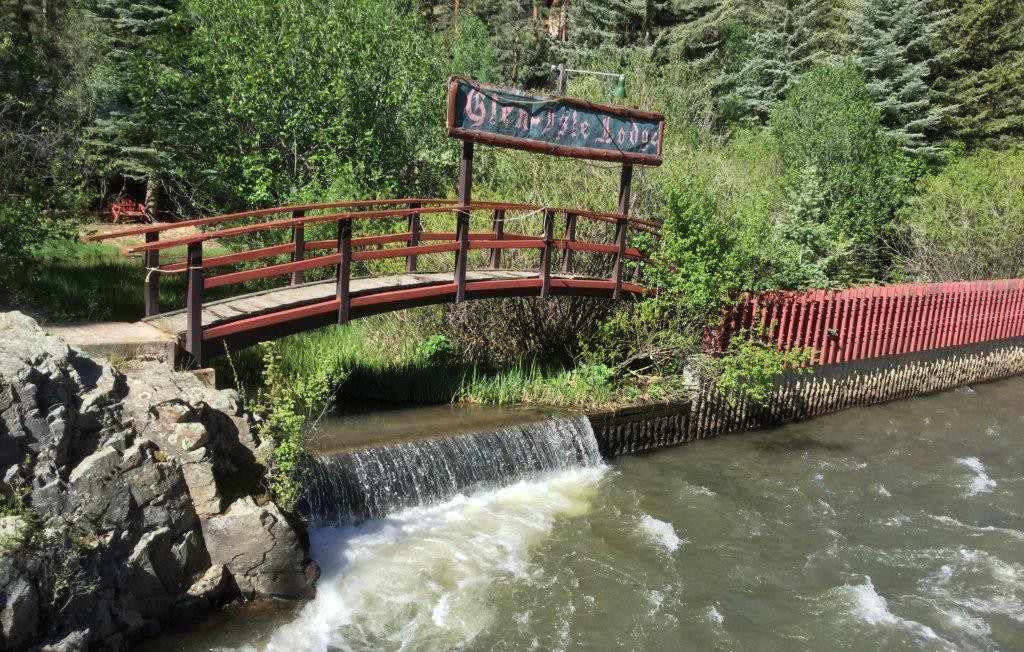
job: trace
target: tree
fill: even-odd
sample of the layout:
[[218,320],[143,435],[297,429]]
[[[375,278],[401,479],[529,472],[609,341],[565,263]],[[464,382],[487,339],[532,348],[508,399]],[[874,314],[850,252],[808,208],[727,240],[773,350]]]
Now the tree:
[[939,0],[939,4],[950,12],[949,20],[943,27],[940,48],[949,55],[934,77],[933,98],[937,104],[950,108],[948,134],[973,146],[1002,146],[1024,138],[1024,95],[1020,90],[1024,85],[1024,4],[1016,0]]
[[833,7],[827,3],[820,3],[813,0],[765,0],[753,22],[749,48],[749,57],[733,81],[734,89],[731,93],[731,103],[738,108],[740,119],[748,122],[763,123],[767,121],[776,103],[785,97],[797,77],[809,68],[817,56],[823,52],[826,45],[827,26],[834,14]]
[[852,31],[849,37],[853,47],[853,59],[865,72],[868,88],[882,116],[882,122],[887,131],[906,153],[931,159],[937,158],[941,149],[932,143],[946,112],[931,104],[927,80],[940,59],[933,46],[941,30],[943,13],[929,7],[927,0],[857,0],[852,16]]
[[596,58],[618,60],[620,64],[628,57],[631,50],[651,47],[659,31],[674,21],[674,12],[671,0],[579,0],[568,5],[567,22],[567,41],[563,48],[567,59],[575,65],[585,65]]
[[530,88],[551,86],[550,66],[553,62],[553,47],[552,26],[557,26],[557,21],[550,21],[552,11],[561,11],[561,7],[552,7],[542,0],[453,0],[449,12],[452,19],[448,22],[461,23],[465,14],[471,14],[477,18],[487,27],[499,72],[495,81]]
[[192,133],[182,137],[197,194],[221,210],[279,204],[292,197],[350,199],[434,191],[451,171],[455,151],[439,127],[443,123],[445,70],[440,56],[440,38],[431,32],[417,8],[403,0],[294,3],[288,0],[190,0],[190,16],[195,25],[188,45],[189,84],[200,101],[186,113]]
[[853,64],[839,65],[816,64],[796,81],[786,99],[777,106],[769,126],[778,148],[779,159],[785,163],[788,174],[796,176],[816,170],[825,204],[819,214],[825,216],[841,240],[849,243],[850,257],[839,282],[850,283],[886,278],[893,255],[888,243],[888,229],[896,213],[906,202],[919,170],[881,127],[881,114],[875,106],[861,71]]
[[94,99],[82,88],[97,51],[88,32],[81,29],[82,15],[76,3],[64,0],[0,0],[0,267],[8,272],[0,274],[0,304],[12,304],[23,285],[26,264],[40,244],[52,239],[70,237],[72,221],[84,200],[77,162],[80,130],[94,107]]
[[905,238],[905,248],[902,267],[911,279],[928,282],[1012,278],[1024,276],[1024,148],[1016,147],[1004,151],[980,150],[952,162],[939,173],[922,180],[917,194],[900,214]]
[[86,130],[86,161],[103,180],[130,180],[144,183],[151,218],[155,218],[156,200],[161,184],[184,176],[175,149],[174,129],[170,125],[177,117],[176,107],[168,105],[179,98],[174,83],[182,72],[174,67],[176,47],[181,44],[177,38],[184,24],[180,17],[178,0],[95,0],[87,6],[92,18],[90,28],[97,28],[102,35],[106,58],[101,64],[106,73],[105,84],[99,91],[105,99],[105,108]]

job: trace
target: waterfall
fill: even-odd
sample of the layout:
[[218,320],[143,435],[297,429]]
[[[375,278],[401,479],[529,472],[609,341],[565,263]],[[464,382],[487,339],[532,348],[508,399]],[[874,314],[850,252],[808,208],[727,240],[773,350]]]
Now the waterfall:
[[587,417],[553,417],[547,420],[475,433],[392,443],[344,451],[314,458],[306,482],[305,510],[313,523],[321,525],[348,525],[383,516],[411,507],[439,502],[461,493],[500,486],[546,472],[601,465],[602,461],[592,429]]

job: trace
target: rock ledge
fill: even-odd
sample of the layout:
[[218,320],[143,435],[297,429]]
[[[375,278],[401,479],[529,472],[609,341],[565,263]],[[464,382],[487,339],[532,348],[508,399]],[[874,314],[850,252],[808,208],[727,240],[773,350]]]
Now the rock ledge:
[[38,645],[54,650],[124,650],[130,641],[158,632],[165,624],[189,620],[234,598],[303,600],[312,597],[319,571],[304,549],[305,533],[263,495],[259,445],[235,392],[207,388],[202,382],[163,363],[144,363],[122,370],[74,350],[19,312],[0,313],[0,491],[7,502],[27,505],[24,515],[5,517],[0,529],[0,652]]

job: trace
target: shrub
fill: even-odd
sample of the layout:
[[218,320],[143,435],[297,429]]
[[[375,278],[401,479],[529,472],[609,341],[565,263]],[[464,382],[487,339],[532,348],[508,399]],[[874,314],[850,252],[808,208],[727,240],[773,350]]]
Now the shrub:
[[296,375],[288,375],[282,370],[280,349],[276,343],[260,344],[263,352],[263,385],[252,400],[246,402],[246,406],[258,419],[256,431],[261,440],[270,444],[268,453],[263,461],[267,468],[266,484],[277,504],[286,511],[292,511],[302,491],[305,468],[306,444],[317,423],[332,406],[333,391],[342,378],[342,372],[335,367],[321,364]]
[[722,356],[713,360],[708,366],[716,386],[726,397],[729,402],[735,404],[741,396],[759,405],[767,405],[773,386],[773,380],[789,368],[799,374],[812,373],[811,369],[800,365],[812,358],[813,350],[799,347],[786,351],[779,350],[775,343],[754,335],[762,330],[756,325],[750,329],[744,329],[733,334]]
[[953,162],[940,173],[923,179],[919,185],[919,193],[901,213],[903,254],[902,267],[910,278],[922,281],[942,281],[1020,277],[1024,272],[1024,147],[1003,151],[981,150]]
[[891,262],[891,250],[886,243],[886,227],[908,198],[922,167],[901,152],[896,144],[881,128],[881,114],[873,103],[862,73],[850,64],[835,66],[819,64],[799,78],[786,99],[778,105],[770,121],[770,130],[776,142],[779,159],[784,162],[786,174],[796,176],[815,170],[822,193],[822,215],[851,246],[852,251],[839,282],[846,284],[881,279],[887,275]]

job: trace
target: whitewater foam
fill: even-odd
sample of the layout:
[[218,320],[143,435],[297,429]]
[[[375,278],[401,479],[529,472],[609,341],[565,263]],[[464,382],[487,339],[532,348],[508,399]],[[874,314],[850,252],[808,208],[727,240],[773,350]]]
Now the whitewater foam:
[[679,548],[681,544],[681,540],[677,534],[672,524],[655,518],[649,515],[645,514],[639,519],[639,525],[643,533],[672,553]]
[[724,618],[714,605],[707,608],[707,616],[710,621],[720,625],[724,622]]
[[879,594],[875,588],[869,576],[865,576],[863,584],[855,585],[846,584],[834,591],[849,601],[852,614],[859,619],[873,626],[892,627],[904,629],[922,638],[934,640],[949,645],[932,628],[916,621],[901,617],[890,611],[886,598]]
[[264,648],[268,652],[288,651],[323,652],[333,648],[362,650],[386,648],[417,649],[449,648],[470,642],[492,622],[496,608],[488,601],[489,588],[501,578],[524,580],[530,576],[530,550],[549,533],[558,519],[585,513],[607,467],[590,467],[546,474],[540,478],[468,496],[461,495],[435,506],[412,508],[385,518],[372,519],[359,526],[312,528],[310,553],[323,569],[316,598],[305,606],[294,620],[276,630]]
[[974,495],[991,491],[997,484],[995,480],[991,479],[988,475],[985,467],[977,457],[972,456],[964,458],[956,458],[956,462],[966,466],[973,471],[975,475],[971,482],[968,495]]

